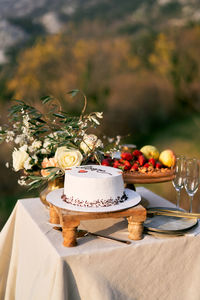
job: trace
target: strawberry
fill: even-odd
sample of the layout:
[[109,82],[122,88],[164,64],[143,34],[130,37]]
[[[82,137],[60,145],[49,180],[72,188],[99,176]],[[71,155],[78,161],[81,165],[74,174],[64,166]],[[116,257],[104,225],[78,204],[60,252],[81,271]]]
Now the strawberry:
[[154,158],[150,158],[148,161],[154,168],[156,166],[156,162]]
[[142,166],[143,166],[146,160],[144,156],[145,155],[139,155],[138,160],[138,161],[141,167]]
[[133,154],[133,156],[138,157],[143,154],[142,153],[140,150],[136,149],[135,149],[132,154]]
[[156,163],[156,168],[160,169],[162,166],[163,165],[159,162]]
[[118,167],[120,164],[121,163],[117,160],[115,160],[113,164],[114,169],[115,168],[119,168]]
[[147,168],[151,165],[149,163],[145,163],[143,167]]
[[121,158],[120,160],[119,158],[119,162],[123,164],[125,160]]
[[123,166],[124,164],[125,169],[124,167],[124,170],[129,170],[131,167],[131,165],[129,161],[127,160],[125,160]]
[[131,161],[133,159],[133,155],[131,153],[127,152],[122,152],[121,154],[121,158],[124,160]]
[[130,170],[131,171],[137,171],[138,169],[138,164],[136,163],[134,163]]
[[110,159],[103,159],[101,163],[101,165],[106,166],[110,166]]

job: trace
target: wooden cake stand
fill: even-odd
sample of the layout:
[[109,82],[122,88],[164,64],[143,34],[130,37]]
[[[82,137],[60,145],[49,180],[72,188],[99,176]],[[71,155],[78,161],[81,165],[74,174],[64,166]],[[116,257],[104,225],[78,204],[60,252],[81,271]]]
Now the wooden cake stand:
[[112,212],[82,212],[72,211],[65,209],[57,207],[54,205],[50,204],[50,223],[55,224],[59,224],[62,226],[63,242],[64,247],[73,247],[77,245],[77,240],[76,242],[77,234],[77,229],[80,224],[81,220],[87,220],[109,218],[119,218],[126,217],[128,221],[129,239],[134,240],[138,240],[142,239],[143,229],[143,223],[146,219],[146,210],[143,206],[139,204],[136,206],[126,209],[118,211]]

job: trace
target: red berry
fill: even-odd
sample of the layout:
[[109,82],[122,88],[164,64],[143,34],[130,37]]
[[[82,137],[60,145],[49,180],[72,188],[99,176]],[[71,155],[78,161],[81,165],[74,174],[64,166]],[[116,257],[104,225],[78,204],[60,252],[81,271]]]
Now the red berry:
[[114,169],[115,168],[119,168],[118,167],[120,164],[121,163],[117,160],[115,160],[113,164]]
[[145,167],[147,168],[151,165],[149,163],[145,163],[144,166]]
[[121,158],[120,160],[119,158],[119,162],[123,164],[125,160]]
[[156,162],[154,158],[150,158],[148,161],[154,168],[156,164]]
[[143,166],[146,160],[144,156],[145,155],[141,155],[138,157],[138,161],[141,167],[142,166]]
[[156,163],[156,168],[160,169],[162,166],[163,165],[159,162]]
[[133,154],[133,156],[137,157],[143,154],[142,153],[140,150],[136,149],[137,150],[134,150],[132,154]]
[[131,167],[131,165],[129,161],[127,160],[124,161],[125,170],[129,170]]
[[121,158],[124,160],[131,161],[133,159],[133,155],[131,153],[127,152],[122,152],[121,154]]
[[101,165],[106,166],[110,166],[110,159],[103,159],[101,163]]
[[134,163],[130,170],[133,171],[137,171],[138,169],[138,164],[136,163]]

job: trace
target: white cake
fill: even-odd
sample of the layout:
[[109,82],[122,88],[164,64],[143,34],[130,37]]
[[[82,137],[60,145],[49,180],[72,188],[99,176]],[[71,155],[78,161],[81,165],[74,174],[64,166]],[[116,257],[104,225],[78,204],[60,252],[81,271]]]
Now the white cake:
[[122,172],[118,169],[110,167],[98,165],[86,165],[84,166],[74,167],[65,171],[64,192],[62,198],[66,203],[77,206],[86,207],[106,207],[116,205],[120,203],[120,202],[124,202],[127,198],[125,194]]

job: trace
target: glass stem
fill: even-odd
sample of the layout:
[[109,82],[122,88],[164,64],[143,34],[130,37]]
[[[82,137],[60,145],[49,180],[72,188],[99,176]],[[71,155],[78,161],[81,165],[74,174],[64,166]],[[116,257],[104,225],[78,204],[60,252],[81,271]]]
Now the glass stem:
[[189,196],[190,201],[190,205],[189,212],[192,213],[192,206],[193,196]]
[[180,205],[180,197],[181,191],[179,191],[181,190],[177,191],[177,204],[176,205],[178,209]]

